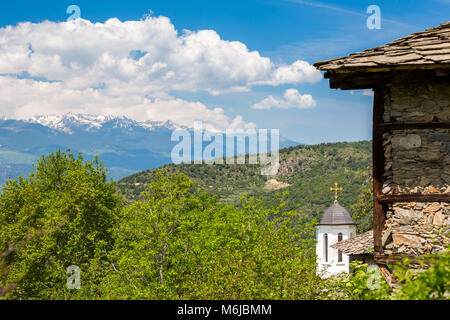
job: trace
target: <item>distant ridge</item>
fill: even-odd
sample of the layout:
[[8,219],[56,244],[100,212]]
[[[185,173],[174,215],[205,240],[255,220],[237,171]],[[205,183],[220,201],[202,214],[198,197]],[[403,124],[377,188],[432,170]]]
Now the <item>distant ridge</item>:
[[[172,163],[171,152],[177,141],[171,141],[171,135],[175,129],[185,129],[192,132],[190,128],[177,124],[171,121],[137,121],[124,116],[111,116],[67,113],[62,115],[39,115],[26,120],[0,119],[0,184],[4,183],[8,177],[15,179],[21,174],[26,175],[33,170],[32,164],[39,159],[41,155],[50,153],[60,149],[64,150],[69,148],[76,153],[81,152],[88,160],[98,155],[108,169],[110,176],[115,180],[134,173]],[[280,148],[299,144],[280,136]]]

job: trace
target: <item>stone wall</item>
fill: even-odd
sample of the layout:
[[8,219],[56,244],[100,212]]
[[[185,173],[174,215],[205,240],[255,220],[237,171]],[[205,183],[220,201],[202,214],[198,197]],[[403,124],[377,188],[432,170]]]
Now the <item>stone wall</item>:
[[[385,168],[383,194],[424,193],[450,193],[450,129],[422,130],[414,130],[393,130],[383,135],[383,142],[385,161]],[[450,244],[450,203],[396,203],[388,207],[384,233],[391,231],[390,241],[385,244],[385,253],[414,254],[434,253],[441,251]],[[384,122],[415,122],[450,121],[450,83],[432,83],[419,85],[393,85],[385,89],[384,94],[385,111],[383,116]]]
[[416,203],[397,203],[392,205],[387,212],[387,219],[385,225],[385,231],[391,229],[391,240],[385,246],[385,254],[397,253],[402,254],[415,254],[419,255],[429,253],[435,253],[443,251],[450,243],[450,203]]
[[443,121],[449,121],[450,117],[450,83],[429,83],[427,84],[418,84],[392,85],[386,88],[384,95],[384,108],[385,112],[383,117],[385,122],[420,122]]
[[383,193],[387,194],[400,193],[445,193],[450,192],[450,130],[446,129],[439,129],[435,130],[394,130],[389,133],[384,133],[385,177],[385,182],[383,188]]

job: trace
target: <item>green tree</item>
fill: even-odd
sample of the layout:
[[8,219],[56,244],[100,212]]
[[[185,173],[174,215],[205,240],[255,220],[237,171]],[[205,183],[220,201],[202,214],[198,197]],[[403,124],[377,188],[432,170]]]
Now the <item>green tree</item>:
[[[396,275],[400,284],[400,289],[394,295],[395,299],[420,300],[450,300],[450,248],[448,248],[441,254],[429,255],[422,257],[421,263],[426,269],[415,273],[410,267],[410,263],[407,258],[403,263],[403,267],[398,268]],[[424,266],[426,262],[428,266]]]
[[385,300],[391,298],[391,289],[379,271],[377,267],[374,266],[368,267],[368,264],[365,264],[359,261],[353,261],[351,264],[351,271],[350,275],[342,274],[334,278],[328,280],[330,288],[329,293],[329,298],[336,299],[365,300]]
[[0,264],[0,287],[7,298],[18,299],[34,299],[67,298],[79,294],[79,290],[69,290],[66,286],[67,277],[66,268],[71,265],[77,265],[82,271],[82,287],[89,287],[90,282],[95,280],[89,276],[90,262],[95,256],[99,243],[112,243],[112,231],[116,223],[117,215],[121,205],[121,200],[115,193],[115,185],[107,180],[106,171],[96,157],[93,161],[85,161],[81,155],[76,158],[69,150],[65,152],[58,151],[40,159],[35,167],[36,171],[30,174],[27,179],[10,180],[4,185],[0,200],[0,252],[3,252]]
[[304,223],[304,217],[297,211],[284,211],[285,203],[282,199],[278,206],[269,209],[253,199],[244,200],[239,208],[218,203],[216,199],[195,189],[193,182],[184,174],[164,174],[158,170],[156,176],[138,201],[123,211],[117,231],[115,247],[109,254],[109,262],[103,266],[105,271],[104,288],[106,298],[187,299],[289,299],[314,298],[321,280],[315,275],[314,233],[313,224]]
[[362,233],[371,230],[373,227],[373,184],[370,171],[372,167],[368,167],[365,174],[364,185],[360,193],[357,198],[356,202],[351,206],[351,212],[352,210],[354,221],[358,222],[357,231],[358,233]]

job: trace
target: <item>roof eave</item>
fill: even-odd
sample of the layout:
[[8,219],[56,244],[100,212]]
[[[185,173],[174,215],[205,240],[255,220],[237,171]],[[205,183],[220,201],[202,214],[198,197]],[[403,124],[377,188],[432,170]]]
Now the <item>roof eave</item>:
[[437,64],[427,65],[420,65],[384,66],[365,68],[344,68],[327,70],[324,77],[330,80],[330,88],[346,90],[369,89],[376,88],[391,83],[398,83],[396,84],[406,83],[434,81],[450,81],[450,64]]
[[320,71],[325,71],[330,74],[337,73],[353,73],[351,74],[359,73],[375,73],[391,71],[414,70],[441,70],[450,69],[450,63],[438,63],[431,61],[429,63],[413,64],[383,64],[368,66],[345,66],[345,64],[338,66],[335,65],[327,67],[326,65],[319,66],[320,62],[313,65]]

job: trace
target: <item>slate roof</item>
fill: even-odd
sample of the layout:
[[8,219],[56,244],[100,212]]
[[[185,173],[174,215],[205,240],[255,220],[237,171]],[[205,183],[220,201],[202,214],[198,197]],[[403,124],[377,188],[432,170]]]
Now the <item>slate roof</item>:
[[414,33],[405,37],[391,42],[385,45],[366,50],[362,52],[350,54],[349,56],[315,63],[314,66],[320,70],[331,71],[336,72],[363,69],[367,71],[383,68],[385,69],[412,66],[418,68],[426,68],[437,64],[450,66],[450,21],[433,28],[427,29],[423,32]]
[[361,234],[339,242],[332,245],[331,244],[331,248],[337,249],[342,251],[345,255],[356,255],[373,253],[374,243],[373,230],[371,230]]
[[344,225],[355,224],[347,210],[343,207],[335,200],[334,204],[325,211],[320,221],[319,225]]

